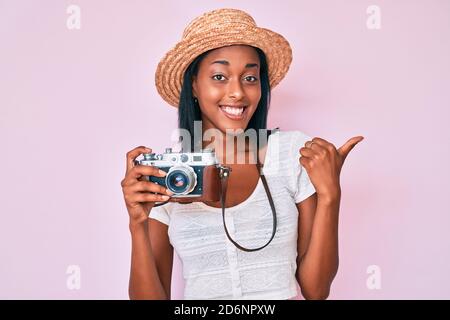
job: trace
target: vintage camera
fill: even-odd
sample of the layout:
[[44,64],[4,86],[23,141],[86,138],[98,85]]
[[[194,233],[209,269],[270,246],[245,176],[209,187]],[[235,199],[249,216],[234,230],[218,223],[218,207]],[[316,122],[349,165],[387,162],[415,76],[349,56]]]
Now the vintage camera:
[[173,152],[171,148],[166,148],[164,153],[160,154],[151,153],[143,154],[143,160],[135,160],[135,164],[154,166],[168,173],[165,177],[160,177],[150,176],[144,177],[149,181],[166,187],[175,194],[168,201],[184,202],[207,201],[219,201],[221,188],[220,175],[223,174],[223,168],[219,165],[213,150],[209,149],[205,149],[200,152],[193,153]]

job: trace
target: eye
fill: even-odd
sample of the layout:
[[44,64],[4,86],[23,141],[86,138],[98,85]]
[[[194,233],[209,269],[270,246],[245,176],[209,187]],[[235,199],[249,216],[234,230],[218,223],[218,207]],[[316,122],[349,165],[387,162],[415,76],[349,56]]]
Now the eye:
[[215,74],[212,78],[215,80],[222,81],[222,79],[226,78],[222,75],[218,74],[216,76]]
[[248,76],[244,78],[246,79],[250,82],[255,82],[259,80],[255,77],[253,76]]

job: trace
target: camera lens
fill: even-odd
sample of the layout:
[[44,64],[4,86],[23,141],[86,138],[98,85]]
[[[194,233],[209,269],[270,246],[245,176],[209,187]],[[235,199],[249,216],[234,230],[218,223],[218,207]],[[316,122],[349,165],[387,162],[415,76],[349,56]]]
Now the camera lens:
[[180,172],[172,174],[169,180],[169,184],[175,189],[182,191],[184,191],[184,190],[186,187],[188,180],[184,173],[181,173]]
[[196,182],[196,175],[191,167],[172,167],[169,171],[166,177],[166,185],[168,189],[176,194],[187,194],[191,192],[195,188]]

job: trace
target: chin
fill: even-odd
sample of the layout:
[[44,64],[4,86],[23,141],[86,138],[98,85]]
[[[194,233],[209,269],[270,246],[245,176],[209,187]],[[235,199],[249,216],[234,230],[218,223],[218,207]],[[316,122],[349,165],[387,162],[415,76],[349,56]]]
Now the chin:
[[229,121],[224,121],[222,119],[219,123],[221,124],[217,127],[220,131],[226,133],[226,129],[232,131],[228,134],[234,135],[237,135],[243,131],[245,131],[248,125],[248,121],[243,122]]

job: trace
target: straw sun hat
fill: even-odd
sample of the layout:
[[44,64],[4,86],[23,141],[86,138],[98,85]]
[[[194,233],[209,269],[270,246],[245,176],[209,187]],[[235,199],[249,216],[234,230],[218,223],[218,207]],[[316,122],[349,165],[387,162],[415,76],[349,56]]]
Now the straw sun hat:
[[252,17],[244,11],[229,8],[214,10],[204,14],[191,21],[184,31],[182,38],[162,59],[158,65],[155,76],[155,81],[158,92],[164,100],[174,107],[178,107],[184,74],[191,62],[199,55],[209,50],[232,45],[249,45],[259,48],[265,53],[268,65],[270,87],[274,88],[286,75],[292,60],[292,50],[287,40],[279,34],[267,29],[258,27]]

